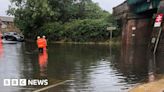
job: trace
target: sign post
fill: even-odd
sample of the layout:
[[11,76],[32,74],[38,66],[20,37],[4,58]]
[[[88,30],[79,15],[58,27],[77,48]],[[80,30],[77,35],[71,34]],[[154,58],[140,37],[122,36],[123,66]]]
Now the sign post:
[[163,13],[159,13],[156,18],[155,21],[154,27],[158,27],[159,28],[160,26],[160,29],[158,33],[157,40],[156,40],[153,53],[155,54],[156,52],[159,41],[161,35],[162,29],[162,27],[161,26],[164,14]]
[[116,27],[107,27],[107,31],[108,29],[110,31],[110,58],[112,54],[111,53],[112,53],[112,49],[111,45],[112,41],[112,37],[113,33],[112,35],[113,30],[116,30]]
[[[109,30],[110,31],[110,43],[113,35],[113,30],[116,30],[116,27],[107,27],[107,30]],[[111,43],[110,44],[111,44]]]

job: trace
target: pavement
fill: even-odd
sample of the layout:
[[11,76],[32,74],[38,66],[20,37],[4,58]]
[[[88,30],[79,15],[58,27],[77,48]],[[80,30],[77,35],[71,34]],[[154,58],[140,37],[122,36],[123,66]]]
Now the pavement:
[[164,92],[164,79],[161,79],[153,82],[151,82],[144,84],[138,85],[138,86],[130,90],[129,92]]

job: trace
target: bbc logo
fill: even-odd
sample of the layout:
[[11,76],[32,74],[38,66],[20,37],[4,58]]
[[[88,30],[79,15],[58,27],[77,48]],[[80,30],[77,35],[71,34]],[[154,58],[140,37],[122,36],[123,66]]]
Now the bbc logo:
[[39,86],[37,85],[43,86],[41,85],[47,86],[48,84],[48,79],[4,79],[4,86]]
[[27,80],[25,79],[4,79],[4,86],[26,86],[27,84]]

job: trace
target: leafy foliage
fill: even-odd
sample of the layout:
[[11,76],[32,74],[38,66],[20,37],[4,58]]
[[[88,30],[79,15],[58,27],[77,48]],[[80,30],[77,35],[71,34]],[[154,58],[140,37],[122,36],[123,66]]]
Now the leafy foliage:
[[102,10],[98,5],[97,3],[92,2],[92,0],[11,0],[11,6],[9,7],[8,14],[10,15],[14,15],[15,17],[15,24],[23,31],[25,36],[28,37],[35,37],[38,35],[47,35],[50,40],[54,40],[61,41],[59,40],[72,41],[91,41],[104,40],[109,38],[109,31],[106,30],[107,27],[115,25],[112,15],[106,11]]

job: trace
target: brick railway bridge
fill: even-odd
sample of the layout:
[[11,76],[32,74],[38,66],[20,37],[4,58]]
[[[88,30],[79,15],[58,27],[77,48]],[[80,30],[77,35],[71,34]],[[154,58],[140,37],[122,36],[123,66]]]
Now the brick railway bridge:
[[[164,25],[163,21],[161,21],[163,18],[164,10],[164,0],[126,0],[121,4],[113,8],[113,15],[114,15],[119,27],[122,29],[122,41],[124,45],[130,44],[141,45],[146,44],[155,54],[157,50],[158,53],[164,52]],[[155,24],[155,22],[161,22],[161,26],[160,23]],[[158,18],[162,18],[161,19],[157,19],[157,17],[158,15]]]

